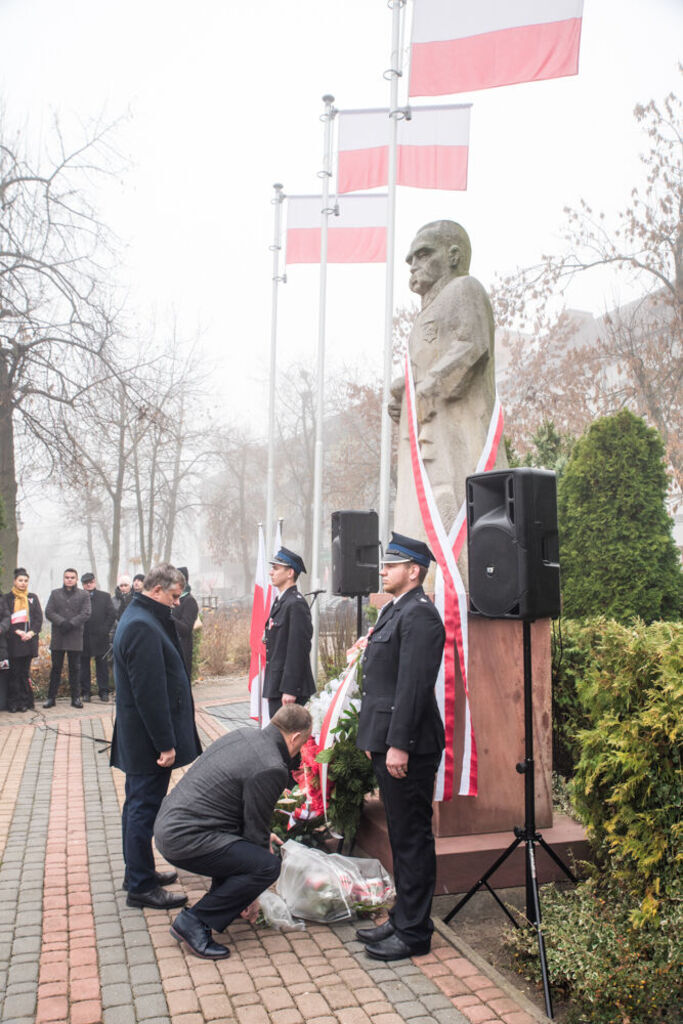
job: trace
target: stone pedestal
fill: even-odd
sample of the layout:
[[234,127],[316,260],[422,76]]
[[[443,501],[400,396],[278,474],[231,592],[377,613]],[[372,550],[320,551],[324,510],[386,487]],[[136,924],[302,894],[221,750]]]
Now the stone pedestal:
[[[470,704],[478,755],[478,797],[455,797],[449,802],[435,804],[434,831],[438,837],[504,831],[524,823],[524,776],[516,772],[516,763],[524,761],[524,683],[522,622],[510,620],[497,620],[469,615],[469,680]],[[540,829],[552,826],[551,652],[549,619],[531,623],[532,678],[536,799],[536,824]],[[454,763],[456,767],[455,790],[458,783],[457,766],[461,763],[464,738],[464,692],[459,673],[456,684]]]

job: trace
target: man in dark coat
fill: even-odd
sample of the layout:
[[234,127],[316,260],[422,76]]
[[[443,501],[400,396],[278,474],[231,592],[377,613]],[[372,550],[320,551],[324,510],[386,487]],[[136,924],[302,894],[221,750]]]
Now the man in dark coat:
[[112,629],[116,620],[116,614],[111,597],[107,592],[97,589],[96,579],[92,571],[81,575],[81,582],[84,590],[89,596],[91,603],[91,614],[84,627],[83,648],[80,663],[80,677],[81,699],[86,702],[91,702],[91,659],[94,658],[99,699],[103,702],[109,702],[109,668],[106,655],[109,648]]
[[439,614],[431,600],[424,594],[422,583],[433,556],[425,543],[394,533],[384,557],[381,574],[385,590],[394,600],[383,608],[363,656],[362,699],[356,745],[370,754],[386,814],[397,897],[386,924],[356,932],[371,958],[389,961],[429,952],[433,925],[430,915],[436,876],[435,844],[432,829],[432,804],[435,778],[444,745],[444,730],[435,695],[435,685],[444,649],[445,631]]
[[199,612],[197,601],[192,594],[189,582],[189,573],[187,567],[177,567],[185,578],[186,583],[178,606],[173,608],[171,614],[176,626],[186,668],[190,679],[192,678],[193,631]]
[[38,596],[28,590],[29,576],[25,568],[19,567],[14,570],[14,582],[12,590],[0,599],[0,621],[6,613],[8,630],[6,654],[9,658],[8,697],[8,710],[13,713],[32,709],[35,706],[29,678],[31,660],[39,654],[39,636],[43,622],[43,614]]
[[272,604],[265,631],[266,662],[263,687],[263,697],[268,700],[269,714],[271,718],[280,707],[292,703],[305,704],[316,689],[310,662],[312,623],[309,606],[296,585],[299,574],[307,571],[300,556],[282,546],[271,563],[270,578],[273,585],[280,592]]
[[183,909],[174,922],[170,932],[180,941],[184,941],[193,953],[203,958],[223,959],[229,956],[229,948],[211,940],[211,930],[222,932],[238,915],[253,921],[258,913],[257,897],[279,877],[280,862],[271,845],[278,840],[269,830],[274,807],[289,781],[288,766],[311,734],[311,716],[307,709],[293,704],[280,709],[262,732],[247,728],[232,731],[214,742],[193,765],[165,799],[155,825],[155,843],[166,859],[177,867],[213,878],[211,888],[191,909]]
[[126,773],[125,800],[122,816],[122,835],[126,875],[124,879],[128,906],[166,909],[181,906],[187,901],[184,895],[167,893],[162,887],[176,880],[176,872],[159,873],[155,869],[152,840],[155,817],[169,786],[171,770],[192,762],[202,751],[195,725],[193,699],[175,628],[171,619],[171,608],[177,604],[184,585],[184,577],[170,564],[160,564],[147,574],[142,592],[136,595],[120,620],[114,639],[114,672],[116,688],[116,717],[112,741],[111,764]]
[[52,623],[51,636],[51,654],[52,664],[47,699],[43,704],[43,708],[54,708],[60,684],[65,652],[68,658],[68,670],[72,707],[83,708],[80,696],[80,657],[83,647],[83,629],[91,611],[89,597],[84,591],[77,588],[78,574],[75,569],[70,568],[64,571],[62,587],[52,591],[46,605],[45,616]]

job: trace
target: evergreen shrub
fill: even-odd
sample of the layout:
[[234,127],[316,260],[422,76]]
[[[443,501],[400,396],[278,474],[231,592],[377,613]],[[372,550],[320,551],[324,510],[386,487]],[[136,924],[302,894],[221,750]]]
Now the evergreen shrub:
[[[597,865],[574,890],[543,889],[543,924],[551,983],[563,990],[571,1002],[569,1021],[585,1024],[681,1024],[683,961],[683,773],[683,623],[657,621],[648,626],[638,619],[630,627],[603,618],[562,625],[566,643],[563,701],[570,709],[565,720],[584,724],[573,738],[568,734],[572,752],[579,751],[571,792],[574,806],[587,826]],[[540,978],[535,932],[524,928],[508,937],[522,971]],[[572,693],[578,705],[571,709]]]
[[595,421],[576,444],[558,486],[558,510],[563,613],[571,619],[603,614],[625,623],[637,616],[649,622],[659,619],[675,619],[681,616],[683,591],[680,555],[673,540],[672,523],[665,506],[668,481],[664,461],[664,449],[659,433],[627,410]]

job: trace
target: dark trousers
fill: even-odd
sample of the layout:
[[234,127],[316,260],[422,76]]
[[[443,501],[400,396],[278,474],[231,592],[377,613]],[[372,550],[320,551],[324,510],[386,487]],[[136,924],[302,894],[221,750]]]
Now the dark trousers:
[[68,657],[68,672],[71,700],[77,700],[80,696],[80,665],[81,651],[51,650],[51,660],[52,664],[49,682],[48,695],[50,699],[55,699],[59,690],[65,653]]
[[[109,668],[106,655],[94,655],[97,687],[100,696],[109,695]],[[91,696],[91,659],[90,655],[80,654],[80,691],[83,696]]]
[[30,663],[32,659],[28,657],[15,657],[10,660],[8,678],[8,709],[25,709],[34,707],[34,698],[29,682]]
[[435,845],[432,829],[432,804],[435,778],[441,754],[410,755],[407,775],[401,779],[394,778],[387,772],[384,754],[372,753],[372,760],[385,810],[393,861],[393,870],[397,896],[390,914],[395,930],[406,943],[411,945],[430,941],[433,928],[430,913],[436,878],[436,864]]
[[172,861],[175,867],[212,878],[211,888],[192,908],[192,913],[213,930],[221,932],[254,900],[278,878],[281,865],[280,859],[266,849],[242,839],[238,839],[213,852],[203,853],[199,851],[193,856]]
[[123,850],[129,893],[142,893],[156,887],[155,866],[152,842],[154,823],[160,806],[167,792],[171,774],[171,768],[152,774],[126,774],[125,787],[125,801],[122,814],[122,832]]

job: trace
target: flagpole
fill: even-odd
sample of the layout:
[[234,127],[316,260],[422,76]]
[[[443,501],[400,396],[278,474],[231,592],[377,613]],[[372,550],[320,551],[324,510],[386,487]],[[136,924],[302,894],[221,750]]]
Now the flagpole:
[[[325,346],[327,263],[328,243],[328,221],[331,210],[329,206],[329,186],[332,173],[332,121],[337,112],[333,106],[334,96],[324,95],[325,110],[321,118],[325,125],[324,136],[323,169],[318,175],[322,180],[321,241],[318,338],[317,361],[317,396],[314,457],[313,532],[312,547],[312,590],[320,590],[320,558],[322,515],[323,435],[324,401],[324,368]],[[312,610],[313,629],[311,663],[314,679],[317,679],[319,634],[319,604],[314,598]]]
[[387,254],[386,261],[384,356],[380,457],[379,524],[380,541],[385,547],[389,537],[389,523],[392,422],[388,412],[391,395],[391,386],[393,354],[394,263],[395,241],[397,135],[399,114],[398,105],[398,83],[402,74],[400,44],[401,12],[407,0],[389,0],[392,11],[392,32],[391,65],[385,76],[390,81],[390,107],[389,111],[390,125],[388,164]]
[[271,333],[269,391],[268,449],[267,464],[265,542],[265,552],[272,552],[273,527],[274,478],[275,422],[276,364],[277,327],[278,285],[286,282],[286,274],[280,275],[281,225],[282,206],[285,197],[282,184],[277,183],[273,185],[275,194],[271,202],[274,206],[274,230],[273,243],[270,248],[273,253],[271,313]]

